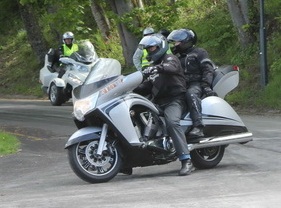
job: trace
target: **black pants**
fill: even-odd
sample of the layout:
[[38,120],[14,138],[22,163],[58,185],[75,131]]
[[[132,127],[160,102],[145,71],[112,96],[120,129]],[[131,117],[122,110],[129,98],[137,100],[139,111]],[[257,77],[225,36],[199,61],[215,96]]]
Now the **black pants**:
[[190,153],[188,149],[185,135],[183,130],[180,125],[180,123],[181,117],[185,109],[186,105],[184,99],[184,97],[181,98],[183,99],[179,98],[173,99],[172,101],[167,104],[160,106],[163,109],[166,123],[167,127],[168,134],[172,139],[175,146],[176,151],[179,158],[179,160],[183,160],[191,158],[190,157]]
[[193,125],[194,127],[203,126],[202,116],[202,112],[201,101],[202,91],[201,84],[198,82],[193,82],[195,83],[190,83],[187,89],[186,98],[188,110],[190,112],[190,116],[193,122]]

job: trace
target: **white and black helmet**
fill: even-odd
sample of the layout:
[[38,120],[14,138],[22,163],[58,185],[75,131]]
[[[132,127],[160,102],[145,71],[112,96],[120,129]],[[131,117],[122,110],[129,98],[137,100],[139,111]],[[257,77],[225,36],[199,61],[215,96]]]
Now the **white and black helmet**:
[[154,34],[147,36],[143,37],[139,44],[139,48],[146,49],[147,49],[150,47],[156,46],[158,48],[152,52],[151,53],[148,49],[147,52],[148,54],[147,59],[148,61],[152,61],[153,63],[157,63],[160,58],[166,53],[169,48],[168,43],[165,37],[160,34]]
[[143,32],[143,36],[145,36],[150,35],[155,33],[154,29],[150,27],[148,27],[144,29]]
[[65,39],[72,39],[72,43],[74,40],[74,34],[72,32],[68,31],[69,32],[65,32],[63,35],[63,43],[65,43]]

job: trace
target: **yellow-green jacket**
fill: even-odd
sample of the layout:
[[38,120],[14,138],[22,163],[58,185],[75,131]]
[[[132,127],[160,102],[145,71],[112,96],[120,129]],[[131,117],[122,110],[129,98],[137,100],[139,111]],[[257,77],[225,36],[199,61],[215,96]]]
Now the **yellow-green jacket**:
[[73,52],[78,51],[78,45],[76,44],[72,44],[71,48],[70,48],[65,44],[62,45],[63,53],[62,55],[65,56],[70,56]]

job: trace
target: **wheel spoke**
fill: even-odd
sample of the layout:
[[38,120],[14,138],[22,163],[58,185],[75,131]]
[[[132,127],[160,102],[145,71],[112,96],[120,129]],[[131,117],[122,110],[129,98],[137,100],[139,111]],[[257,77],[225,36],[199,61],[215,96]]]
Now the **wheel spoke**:
[[97,170],[99,174],[102,174],[106,172],[103,168],[104,167],[97,167]]
[[206,148],[197,150],[198,153],[203,159],[208,160],[212,160],[216,158],[219,151],[219,148],[221,147],[209,147],[211,148]]
[[97,151],[99,142],[98,140],[95,140],[88,143],[80,143],[77,147],[77,148],[76,152],[78,161],[82,168],[88,173],[92,175],[102,175],[107,174],[112,171],[118,160],[117,157],[116,147],[112,146],[112,144],[107,142],[106,143],[105,147],[107,148],[102,151],[102,155],[97,155]]
[[85,159],[85,161],[84,159],[82,165],[87,171],[91,165],[89,161]]
[[85,155],[85,151],[86,147],[80,148],[82,147],[79,147],[78,152],[78,154]]

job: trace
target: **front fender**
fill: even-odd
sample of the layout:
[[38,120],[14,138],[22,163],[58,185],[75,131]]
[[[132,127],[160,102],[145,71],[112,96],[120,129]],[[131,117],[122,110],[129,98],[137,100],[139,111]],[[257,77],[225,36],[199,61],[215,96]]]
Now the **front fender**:
[[80,129],[76,131],[76,132],[72,134],[65,145],[65,149],[66,149],[71,146],[77,143],[94,139],[100,138],[100,136],[99,132],[103,131],[102,130],[102,128],[98,127],[87,127]]
[[63,79],[59,78],[54,78],[56,79],[52,80],[53,84],[54,82],[57,87],[61,87],[65,88],[66,86],[65,81]]

